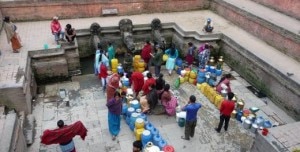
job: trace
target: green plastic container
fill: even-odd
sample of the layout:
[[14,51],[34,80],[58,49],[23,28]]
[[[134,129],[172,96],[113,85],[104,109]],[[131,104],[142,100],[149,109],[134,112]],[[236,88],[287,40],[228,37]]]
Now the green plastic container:
[[184,127],[185,125],[185,119],[183,118],[179,118],[178,123],[179,127]]

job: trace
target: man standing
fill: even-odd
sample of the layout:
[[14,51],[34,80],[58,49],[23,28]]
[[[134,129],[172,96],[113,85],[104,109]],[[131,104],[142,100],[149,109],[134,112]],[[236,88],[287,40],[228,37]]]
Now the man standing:
[[219,134],[223,125],[224,120],[225,120],[225,124],[224,128],[226,132],[228,128],[229,119],[230,121],[231,114],[235,107],[235,105],[234,101],[232,101],[233,96],[234,98],[234,93],[230,92],[228,94],[228,100],[224,100],[221,105],[220,110],[220,121],[217,129],[216,127],[215,129]]
[[196,97],[193,95],[191,95],[189,99],[189,101],[187,105],[182,108],[183,111],[186,111],[186,115],[185,130],[185,136],[180,137],[185,140],[189,140],[191,136],[192,137],[193,137],[195,132],[195,128],[197,123],[197,113],[200,108],[201,108],[201,104],[200,103],[196,103]]
[[58,45],[60,43],[57,41],[61,40],[64,41],[64,31],[62,30],[60,22],[58,21],[58,17],[56,16],[54,16],[52,21],[51,24],[51,29],[52,33],[55,37],[55,40]]

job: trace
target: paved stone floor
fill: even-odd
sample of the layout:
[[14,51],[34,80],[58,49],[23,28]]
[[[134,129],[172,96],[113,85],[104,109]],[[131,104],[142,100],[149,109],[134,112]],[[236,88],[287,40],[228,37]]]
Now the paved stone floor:
[[[58,145],[45,146],[40,144],[40,136],[43,130],[56,127],[56,122],[60,119],[64,120],[67,124],[80,120],[88,129],[88,136],[84,142],[78,136],[74,139],[78,152],[127,152],[131,151],[131,145],[135,138],[133,133],[123,119],[121,122],[121,131],[116,141],[112,141],[108,130],[106,101],[105,96],[101,90],[100,81],[93,75],[85,75],[81,76],[73,77],[72,82],[59,83],[45,86],[41,91],[38,98],[35,102],[33,113],[36,119],[35,137],[34,142],[29,148],[29,151],[38,152],[38,151],[55,152],[60,151]],[[198,119],[195,137],[188,141],[180,139],[184,132],[184,128],[182,128],[177,125],[175,117],[171,117],[164,115],[151,115],[148,118],[159,130],[163,138],[179,152],[210,151],[249,151],[254,140],[254,134],[244,129],[240,123],[235,120],[231,120],[228,133],[223,131],[219,134],[215,132],[213,128],[217,125],[219,113],[217,109],[195,86],[186,82],[177,90],[173,89],[174,93],[180,96],[179,100],[181,105],[185,104],[189,96],[192,94],[196,95],[197,99],[203,106],[198,113]],[[244,98],[246,102],[246,108],[255,105],[262,109],[258,114],[266,117],[271,116],[264,109],[267,108],[273,112],[281,119],[293,122],[288,116],[267,104],[262,100],[258,98],[244,87],[248,86],[247,82],[235,74],[235,80],[231,81],[233,91]],[[65,102],[57,101],[52,97],[58,95],[59,89],[66,89],[68,93],[68,97],[70,101],[70,107],[66,107]],[[172,85],[177,76],[174,72],[172,76],[165,75],[166,81]],[[231,71],[226,65],[224,71]],[[272,122],[275,121],[269,117]]]
[[[40,144],[40,136],[43,130],[55,127],[57,120],[62,119],[69,123],[80,120],[86,125],[89,131],[87,139],[84,141],[78,138],[74,139],[78,152],[84,152],[88,151],[93,152],[101,151],[114,152],[120,151],[125,152],[131,151],[131,144],[134,139],[133,134],[122,119],[122,129],[117,141],[112,142],[108,132],[107,117],[107,110],[105,106],[105,97],[100,88],[100,82],[92,75],[74,77],[72,82],[61,83],[45,86],[45,93],[40,93],[39,98],[34,102],[33,113],[36,119],[35,138],[34,143],[29,147],[29,151],[35,152],[42,151],[59,151],[58,145],[45,146]],[[124,18],[130,18],[134,24],[149,24],[153,18],[158,17],[163,22],[174,22],[185,31],[195,31],[202,35],[201,27],[206,17],[210,17],[214,19],[215,27],[215,32],[221,32],[230,37],[235,41],[255,54],[260,57],[283,73],[293,71],[295,75],[290,78],[299,83],[300,77],[299,63],[291,59],[250,34],[210,11],[192,11],[188,12],[145,14],[129,16],[103,17],[79,19],[73,19],[61,20],[62,25],[70,23],[77,29],[88,29],[92,22],[98,22],[102,27],[117,26],[119,21]],[[181,97],[181,102],[185,101],[189,95],[195,94],[197,98],[203,105],[198,115],[198,122],[196,130],[196,136],[190,141],[183,141],[179,138],[183,133],[183,128],[178,127],[174,118],[165,116],[150,116],[150,119],[160,131],[169,144],[173,145],[178,152],[210,151],[249,151],[250,147],[253,142],[253,135],[242,128],[241,124],[234,120],[230,122],[230,129],[228,133],[216,134],[213,129],[217,124],[219,112],[193,85],[186,83],[177,90]],[[6,39],[6,35],[1,33],[0,38],[0,49],[2,53],[0,57],[0,88],[5,87],[19,87],[23,85],[24,77],[17,77],[20,73],[24,72],[25,68],[28,51],[43,49],[44,44],[49,44],[49,48],[54,48],[56,47],[49,29],[50,20],[48,21],[26,22],[17,23],[18,29],[23,42],[23,47],[20,54],[15,54],[11,53],[11,48]],[[233,72],[235,78],[232,82],[232,90],[246,100],[246,107],[256,106],[261,109],[257,114],[269,118],[272,122],[276,121],[283,124],[294,122],[293,120],[266,98],[260,100],[245,87],[250,85],[237,74]],[[52,96],[57,94],[60,88],[68,89],[70,103],[71,107],[66,107],[64,103],[54,102]],[[168,82],[173,83],[176,77],[174,73],[173,77],[165,76]],[[286,61],[279,65],[278,60]]]

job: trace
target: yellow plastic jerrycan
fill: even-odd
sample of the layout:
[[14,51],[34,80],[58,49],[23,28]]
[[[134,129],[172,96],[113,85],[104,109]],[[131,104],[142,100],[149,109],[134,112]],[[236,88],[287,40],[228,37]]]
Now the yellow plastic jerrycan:
[[214,89],[210,89],[210,95],[209,99],[213,104],[214,102],[214,98],[218,95],[216,91]]
[[189,83],[194,84],[194,83],[196,80],[197,79],[189,78]]
[[196,86],[198,90],[202,90],[201,89],[202,84],[198,83],[197,84]]
[[209,85],[206,83],[202,83],[200,89],[203,94],[205,94],[204,91],[205,93],[205,88]]
[[138,67],[141,68],[145,68],[145,62],[141,60],[138,62]]
[[141,59],[141,55],[135,55],[134,58],[135,61],[139,61]]
[[192,71],[189,73],[189,77],[193,79],[196,79],[197,75],[196,72]]
[[181,84],[185,82],[185,78],[180,76],[179,79],[180,77],[180,82]]
[[214,104],[219,110],[221,105],[221,104],[224,99],[221,95],[217,94],[219,95],[216,95],[214,100]]
[[112,69],[117,69],[118,63],[118,59],[115,58],[111,60],[111,63]]

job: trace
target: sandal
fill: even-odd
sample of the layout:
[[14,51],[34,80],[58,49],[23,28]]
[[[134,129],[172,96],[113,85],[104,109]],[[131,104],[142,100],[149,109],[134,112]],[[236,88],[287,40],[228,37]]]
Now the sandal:
[[189,138],[185,138],[184,136],[181,136],[181,139],[186,140],[191,140]]

